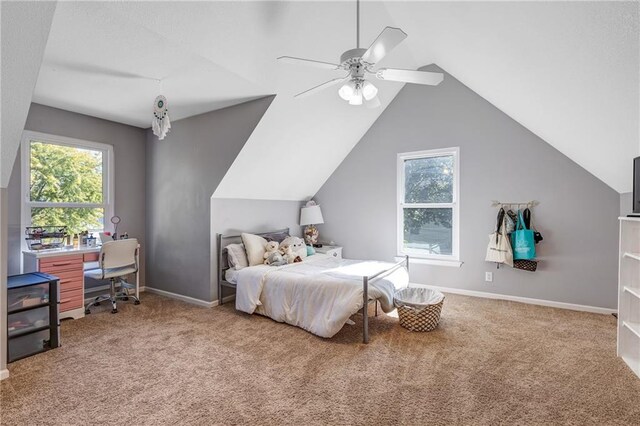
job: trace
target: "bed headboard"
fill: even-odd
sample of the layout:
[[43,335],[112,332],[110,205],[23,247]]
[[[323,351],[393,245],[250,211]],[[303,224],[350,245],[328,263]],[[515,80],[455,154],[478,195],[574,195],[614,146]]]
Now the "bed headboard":
[[[216,234],[216,245],[218,256],[217,274],[218,284],[224,281],[224,273],[229,267],[227,259],[227,253],[226,246],[235,243],[241,243],[241,233],[230,235]],[[284,228],[282,229],[257,233],[253,232],[249,232],[255,235],[261,236],[278,233],[290,232],[290,228]]]

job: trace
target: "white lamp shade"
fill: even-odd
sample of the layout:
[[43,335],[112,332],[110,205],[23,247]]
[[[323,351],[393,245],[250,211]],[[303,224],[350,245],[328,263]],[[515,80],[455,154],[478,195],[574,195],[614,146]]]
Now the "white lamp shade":
[[351,98],[350,97],[349,104],[352,105],[362,105],[363,101],[362,91],[361,91],[358,87]]
[[339,96],[344,100],[349,101],[353,95],[355,91],[355,83],[352,82],[354,81],[350,81],[346,83],[339,89]]
[[378,92],[378,90],[375,85],[368,81],[364,81],[362,88],[362,94],[366,101],[369,101],[375,98]]
[[302,226],[319,224],[323,224],[324,222],[320,206],[314,205],[315,206],[303,207],[301,210],[300,221],[300,225]]

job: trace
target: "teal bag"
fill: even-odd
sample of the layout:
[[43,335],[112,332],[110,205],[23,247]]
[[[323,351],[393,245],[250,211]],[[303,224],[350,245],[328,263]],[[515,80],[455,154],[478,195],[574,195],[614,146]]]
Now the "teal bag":
[[519,209],[518,213],[518,217],[515,231],[511,235],[511,241],[514,260],[530,260],[536,257],[535,248],[534,231],[526,228],[522,213]]

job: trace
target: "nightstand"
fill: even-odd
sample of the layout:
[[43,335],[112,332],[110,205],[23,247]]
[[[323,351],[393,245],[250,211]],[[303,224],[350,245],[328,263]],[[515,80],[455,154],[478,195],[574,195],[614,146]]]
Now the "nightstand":
[[323,245],[323,246],[319,248],[315,248],[316,253],[320,253],[335,257],[339,259],[342,259],[342,247],[338,246],[327,245]]

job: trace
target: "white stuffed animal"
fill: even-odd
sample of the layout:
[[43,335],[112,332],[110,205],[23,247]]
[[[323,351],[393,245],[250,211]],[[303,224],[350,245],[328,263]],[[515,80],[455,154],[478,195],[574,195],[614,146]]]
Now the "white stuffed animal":
[[280,244],[280,252],[287,251],[290,249],[293,253],[293,257],[294,261],[302,262],[302,261],[307,255],[307,247],[303,239],[299,237],[286,237]]
[[293,251],[292,247],[288,245],[287,245],[280,248],[280,252],[282,256],[288,265],[289,264],[294,263],[298,257]]
[[263,256],[264,262],[264,264],[269,264],[268,259],[271,254],[274,253],[278,252],[279,247],[279,243],[276,241],[269,241],[265,246],[265,252]]
[[285,250],[290,246],[294,255],[298,256],[303,260],[307,255],[307,250],[306,245],[303,239],[299,237],[291,236],[281,242],[280,248]]

